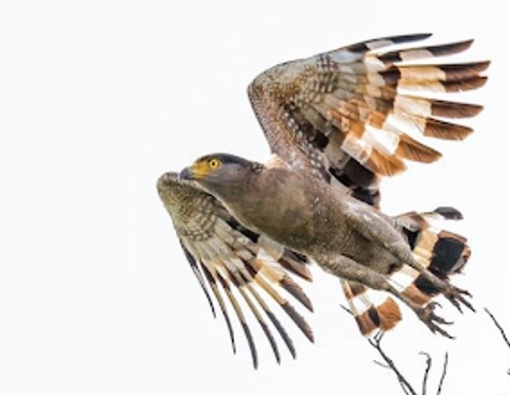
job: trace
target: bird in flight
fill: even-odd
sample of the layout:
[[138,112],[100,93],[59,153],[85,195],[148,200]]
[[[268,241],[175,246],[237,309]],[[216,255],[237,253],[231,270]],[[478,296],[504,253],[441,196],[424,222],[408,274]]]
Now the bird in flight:
[[[272,329],[276,329],[293,357],[297,355],[292,340],[272,307],[278,305],[310,341],[314,340],[312,329],[294,304],[298,302],[306,310],[313,311],[312,304],[296,278],[312,281],[310,266],[314,262],[326,272],[339,278],[351,312],[364,336],[391,329],[403,318],[397,300],[410,308],[431,331],[449,337],[444,325],[449,323],[436,313],[436,296],[442,295],[460,310],[462,306],[473,309],[468,299],[469,293],[453,285],[450,276],[461,271],[470,256],[466,238],[441,228],[440,220],[461,220],[461,213],[452,207],[441,207],[426,213],[411,212],[391,217],[380,210],[380,179],[405,171],[406,161],[432,163],[442,154],[419,140],[427,138],[461,140],[471,134],[472,129],[453,120],[475,116],[483,109],[480,105],[443,100],[447,93],[472,90],[483,86],[487,78],[483,74],[490,62],[444,63],[435,59],[463,52],[471,46],[472,40],[439,45],[409,45],[428,38],[431,34],[411,34],[370,40],[302,59],[283,63],[261,73],[248,87],[248,96],[273,155],[265,164],[223,153],[204,155],[179,173],[167,172],[157,181],[159,195],[172,220],[185,255],[215,315],[218,305],[226,322],[234,352],[236,347],[229,310],[233,309],[249,344],[254,367],[258,365],[257,351],[246,311],[250,311],[266,336],[279,363],[280,353]],[[378,302],[373,294],[385,295]]]

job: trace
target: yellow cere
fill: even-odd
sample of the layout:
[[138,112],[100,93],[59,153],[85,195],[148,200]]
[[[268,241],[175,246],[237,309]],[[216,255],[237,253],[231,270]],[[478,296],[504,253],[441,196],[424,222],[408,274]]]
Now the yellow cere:
[[215,158],[210,158],[212,159],[198,161],[193,164],[190,169],[192,171],[194,178],[201,178],[206,176],[212,171],[220,167],[221,163],[219,159]]

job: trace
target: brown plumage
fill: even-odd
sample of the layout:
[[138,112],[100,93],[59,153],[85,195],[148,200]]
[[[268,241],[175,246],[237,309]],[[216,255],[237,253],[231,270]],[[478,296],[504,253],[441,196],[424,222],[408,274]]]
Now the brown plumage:
[[[405,171],[407,161],[430,163],[440,158],[440,153],[420,140],[421,136],[459,141],[473,132],[470,127],[456,123],[456,119],[476,116],[483,108],[479,105],[453,102],[437,98],[437,94],[475,89],[485,84],[488,62],[452,63],[426,63],[427,59],[459,53],[469,48],[473,41],[441,45],[394,49],[392,45],[409,43],[429,38],[428,33],[376,39],[275,66],[256,77],[248,89],[249,99],[275,157],[265,165],[227,154],[206,155],[182,172],[179,185],[201,193],[213,202],[215,219],[230,216],[230,229],[258,236],[252,240],[259,249],[261,237],[277,246],[285,254],[273,256],[272,268],[275,263],[281,272],[292,271],[301,275],[307,258],[341,279],[343,290],[362,333],[368,335],[374,330],[390,330],[402,319],[401,311],[392,297],[398,298],[413,310],[431,330],[449,336],[442,326],[446,322],[434,313],[434,297],[441,294],[460,309],[461,304],[472,308],[465,296],[467,292],[454,287],[448,278],[464,266],[471,252],[464,237],[434,227],[437,219],[460,219],[460,214],[455,209],[442,208],[430,213],[410,213],[395,217],[386,216],[379,210],[381,178]],[[240,291],[248,306],[260,323],[274,350],[277,345],[247,295],[257,276],[248,276],[230,272],[226,276]],[[386,291],[390,296],[375,304],[370,296],[372,290]],[[241,308],[235,299],[230,299],[243,324]],[[196,247],[191,255],[196,262],[204,262]],[[196,211],[183,199],[181,204],[190,213]],[[176,210],[161,197],[173,218]],[[251,293],[260,306],[265,310],[262,299]],[[176,225],[178,235],[183,241],[184,231]],[[210,285],[214,288],[215,278],[208,276]],[[298,258],[286,263],[285,255]],[[190,224],[189,219],[181,219],[181,224]],[[202,224],[193,224],[193,229],[200,229]],[[223,243],[226,235],[216,235]],[[247,335],[254,353],[253,340]]]
[[[462,64],[416,64],[416,62],[466,51],[471,46],[472,40],[457,43],[381,52],[383,47],[427,39],[429,34],[412,35],[375,39],[273,67],[256,77],[247,90],[249,97],[272,151],[294,167],[304,167],[334,184],[337,180],[351,189],[356,197],[372,205],[379,205],[379,180],[381,176],[391,176],[406,169],[405,160],[428,163],[440,159],[440,153],[416,140],[421,135],[450,140],[460,140],[471,134],[472,128],[445,120],[471,117],[479,113],[483,107],[477,105],[432,99],[430,94],[464,91],[482,86],[487,78],[480,74],[487,69],[489,62],[474,62]],[[352,160],[361,166],[351,165]]]
[[157,184],[159,195],[171,217],[187,259],[206,297],[214,315],[216,311],[208,290],[212,291],[226,322],[234,352],[236,348],[233,328],[224,298],[226,296],[235,312],[249,344],[254,366],[258,366],[258,357],[254,339],[246,318],[242,305],[238,300],[240,296],[261,326],[269,341],[278,362],[280,361],[279,349],[268,324],[261,313],[260,308],[280,335],[294,358],[296,353],[292,340],[276,316],[265,301],[264,294],[277,303],[309,340],[313,342],[313,333],[307,322],[278,288],[282,289],[309,310],[313,311],[312,302],[288,273],[293,273],[308,281],[312,280],[307,258],[282,247],[276,243],[244,227],[211,195],[179,181],[176,173],[168,172],[160,177]]
[[[408,305],[431,330],[449,336],[441,326],[445,321],[433,312],[434,304],[426,303],[433,296],[441,294],[459,309],[463,305],[473,309],[465,297],[468,293],[453,286],[446,280],[450,272],[447,265],[455,267],[459,264],[448,259],[432,260],[433,249],[438,239],[446,237],[432,231],[425,225],[414,224],[413,230],[420,233],[422,240],[412,248],[409,237],[405,235],[403,217],[399,219],[386,216],[377,209],[353,197],[344,190],[333,187],[307,170],[292,168],[278,157],[264,165],[227,154],[212,154],[198,159],[192,166],[183,170],[180,176],[182,180],[193,180],[202,188],[215,196],[239,222],[249,229],[266,236],[286,247],[304,254],[328,272],[342,279],[364,285],[372,289],[388,292]],[[415,279],[410,288],[398,289],[390,278],[396,272],[404,272]],[[387,303],[379,307],[382,316],[374,320],[374,325],[382,329],[394,326],[382,317],[389,311]],[[400,315],[395,307],[389,313],[395,319],[399,319]],[[456,238],[466,250],[464,240],[460,236]],[[416,300],[415,294],[428,298]],[[363,332],[370,328],[360,325]],[[410,296],[409,289],[417,290]],[[437,266],[439,270],[434,272],[432,268]]]

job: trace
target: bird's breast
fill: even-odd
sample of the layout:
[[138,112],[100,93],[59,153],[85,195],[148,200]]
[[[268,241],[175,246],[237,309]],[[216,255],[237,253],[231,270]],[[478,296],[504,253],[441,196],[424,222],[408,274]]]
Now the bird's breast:
[[256,210],[252,211],[253,216],[252,220],[259,230],[282,244],[297,251],[307,254],[318,248],[325,248],[338,242],[338,238],[345,234],[345,227],[340,206],[336,194],[332,193],[329,185],[314,177],[303,177],[290,171],[286,173],[278,173],[268,184],[264,197],[258,204],[259,214]]

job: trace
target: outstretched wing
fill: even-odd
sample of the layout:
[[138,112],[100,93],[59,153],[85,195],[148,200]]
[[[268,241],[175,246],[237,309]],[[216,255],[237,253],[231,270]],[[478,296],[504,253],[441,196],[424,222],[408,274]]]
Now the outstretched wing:
[[[249,86],[248,95],[272,151],[294,167],[310,169],[330,183],[340,183],[351,189],[355,197],[377,207],[380,199],[379,182],[381,176],[390,176],[406,169],[405,160],[428,163],[437,160],[441,156],[439,152],[418,141],[417,135],[449,140],[461,140],[472,132],[471,128],[447,120],[474,116],[482,110],[482,106],[434,99],[430,94],[457,92],[478,88],[485,83],[486,77],[481,75],[490,62],[479,62],[444,64],[421,61],[462,52],[471,46],[472,40],[443,45],[415,47],[404,49],[391,49],[392,45],[410,43],[428,38],[431,34],[416,34],[375,39],[324,53],[305,59],[280,64],[260,74]],[[388,46],[388,51],[381,51]]]
[[312,312],[312,304],[305,293],[288,273],[292,273],[311,282],[307,258],[245,228],[233,218],[217,199],[190,184],[186,184],[179,181],[176,173],[169,172],[161,176],[157,184],[160,197],[170,215],[187,259],[206,297],[214,315],[215,307],[209,292],[212,292],[227,324],[233,349],[236,350],[233,328],[230,319],[225,297],[228,299],[239,320],[248,342],[255,369],[258,364],[257,352],[254,340],[243,309],[243,304],[238,301],[239,295],[259,323],[271,346],[277,361],[281,362],[277,344],[265,319],[264,314],[277,330],[293,357],[296,355],[292,340],[277,317],[271,310],[266,300],[268,296],[278,304],[311,342],[314,334],[308,324],[279,289],[284,290]]
[[[454,119],[472,117],[482,110],[482,106],[435,99],[443,94],[475,89],[487,82],[483,74],[490,62],[477,62],[444,64],[433,59],[466,51],[472,45],[472,40],[441,45],[404,48],[395,46],[427,39],[431,34],[416,34],[375,39],[324,53],[315,56],[278,65],[260,74],[249,86],[248,95],[272,151],[295,168],[305,168],[337,187],[347,187],[356,198],[377,207],[380,201],[379,179],[404,171],[406,160],[429,163],[440,158],[441,153],[418,141],[423,136],[449,140],[461,140],[472,132],[472,128],[450,121]],[[349,306],[364,336],[378,330],[389,330],[402,319],[398,305],[388,296],[376,302],[377,293],[358,283],[340,280]],[[449,268],[457,259],[466,262],[469,250],[461,236],[445,232],[432,231],[424,217],[411,233],[403,223],[404,233],[413,235],[409,242],[417,259],[423,261],[423,255],[436,257],[432,268],[445,267],[443,278],[450,274]],[[399,283],[409,285],[401,290],[420,304],[427,303],[435,292],[415,273],[395,273]],[[423,241],[415,246],[416,238]]]

